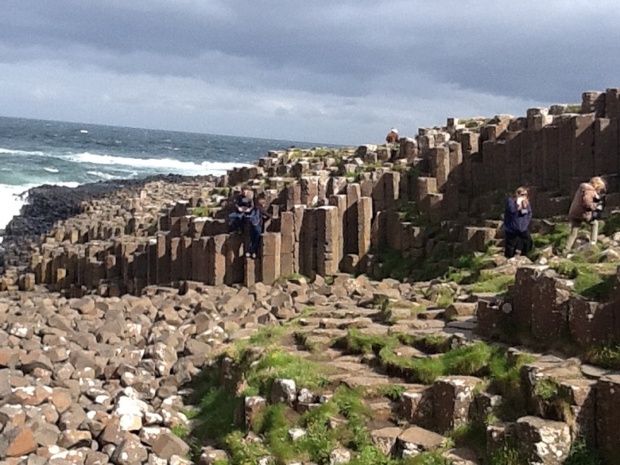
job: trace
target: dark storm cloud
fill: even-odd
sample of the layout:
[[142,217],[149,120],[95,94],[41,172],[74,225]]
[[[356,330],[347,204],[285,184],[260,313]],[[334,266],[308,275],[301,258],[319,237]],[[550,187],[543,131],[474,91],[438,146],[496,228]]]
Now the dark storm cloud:
[[[42,74],[48,66],[91,74],[92,89],[125,105],[137,105],[136,95],[158,95],[163,89],[150,80],[151,94],[139,91],[146,78],[166,79],[167,101],[186,102],[182,84],[200,92],[200,82],[205,86],[204,95],[195,99],[230,112],[244,107],[273,113],[274,119],[312,121],[323,115],[347,125],[360,124],[358,131],[391,116],[396,124],[424,124],[451,111],[507,112],[531,103],[577,101],[581,91],[619,85],[613,81],[620,71],[620,59],[615,50],[620,33],[615,26],[620,15],[612,2],[558,1],[485,2],[481,1],[407,1],[261,0],[112,0],[93,2],[78,0],[5,0],[0,18],[0,61],[10,75],[33,65]],[[106,81],[117,81],[127,86],[126,95],[109,96]],[[41,101],[55,92],[63,94],[61,83],[51,91],[48,84],[39,84]]]

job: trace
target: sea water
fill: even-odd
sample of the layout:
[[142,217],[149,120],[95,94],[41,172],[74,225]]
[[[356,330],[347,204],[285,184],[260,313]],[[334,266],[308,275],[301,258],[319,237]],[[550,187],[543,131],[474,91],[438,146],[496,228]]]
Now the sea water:
[[25,193],[29,188],[43,184],[52,184],[73,187],[81,184],[116,179],[135,179],[157,174],[205,175],[210,174],[219,175],[234,167],[249,164],[266,155],[269,150],[280,150],[291,146],[306,147],[325,145],[298,142],[155,130],[0,117],[0,228],[4,228],[13,216],[19,213],[21,207],[27,200]]

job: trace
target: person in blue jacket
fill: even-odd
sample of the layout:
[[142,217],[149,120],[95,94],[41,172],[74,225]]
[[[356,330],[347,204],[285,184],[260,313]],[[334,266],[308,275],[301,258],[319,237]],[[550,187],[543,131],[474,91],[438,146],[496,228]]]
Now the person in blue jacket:
[[516,250],[520,250],[522,256],[528,255],[532,248],[532,241],[530,233],[530,226],[532,215],[532,211],[530,203],[528,199],[528,193],[527,189],[523,187],[519,187],[516,191],[514,196],[507,199],[505,207],[504,220],[505,244],[505,258],[513,258]]
[[253,207],[248,216],[248,218],[250,225],[250,238],[246,250],[245,256],[248,258],[256,259],[260,246],[261,235],[264,231],[264,227],[265,221],[269,220],[271,216],[267,211],[265,207],[266,203],[266,197],[263,195],[259,195]]

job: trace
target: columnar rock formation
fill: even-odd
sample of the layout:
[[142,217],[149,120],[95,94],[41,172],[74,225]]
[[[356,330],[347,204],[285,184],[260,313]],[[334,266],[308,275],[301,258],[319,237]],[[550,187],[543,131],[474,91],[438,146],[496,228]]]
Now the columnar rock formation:
[[[218,181],[219,190],[195,182],[191,196],[179,195],[175,204],[157,211],[148,189],[129,191],[117,197],[118,203],[95,202],[84,214],[57,224],[31,256],[28,273],[11,274],[2,285],[29,288],[36,282],[79,294],[98,287],[103,294],[139,293],[144,286],[192,280],[216,285],[262,281],[271,284],[279,277],[296,273],[327,276],[339,272],[368,272],[376,265],[372,254],[386,246],[413,257],[422,257],[436,245],[429,239],[441,220],[448,223],[460,219],[459,227],[449,229],[452,241],[460,242],[464,250],[481,250],[496,237],[498,223],[470,224],[470,217],[487,211],[491,201],[520,184],[529,185],[534,194],[535,211],[540,217],[565,213],[574,187],[594,174],[606,175],[611,186],[610,204],[617,203],[615,175],[619,166],[618,89],[610,89],[605,93],[585,92],[579,113],[567,113],[567,106],[529,109],[526,117],[497,116],[491,119],[449,120],[445,128],[420,129],[415,139],[403,138],[395,158],[387,146],[362,146],[355,150],[327,150],[271,152],[254,167],[234,170]],[[251,182],[267,191],[275,218],[263,238],[260,258],[256,262],[244,260],[242,238],[228,235],[224,215],[208,218],[191,215],[192,208],[203,204],[218,210],[230,186]],[[405,204],[415,211],[420,221],[402,221],[398,210]]]

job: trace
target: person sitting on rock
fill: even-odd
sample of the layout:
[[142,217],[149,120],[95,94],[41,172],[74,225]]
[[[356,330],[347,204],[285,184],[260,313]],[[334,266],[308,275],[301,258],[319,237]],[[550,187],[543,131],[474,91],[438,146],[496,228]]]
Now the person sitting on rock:
[[266,199],[264,195],[259,195],[253,208],[248,215],[250,226],[250,239],[246,249],[245,257],[256,259],[259,250],[261,234],[264,232],[264,222],[272,217],[265,209]]
[[392,128],[386,137],[386,142],[389,144],[397,143],[399,140],[399,136],[398,131],[396,128]]
[[577,238],[581,225],[585,222],[590,223],[591,229],[590,244],[595,245],[598,239],[598,219],[603,208],[604,204],[604,196],[606,188],[605,183],[601,177],[592,177],[588,183],[582,183],[577,190],[570,207],[568,218],[569,218],[570,232],[566,246],[566,254],[571,250]]
[[530,233],[530,226],[532,215],[532,210],[528,198],[528,190],[524,187],[519,187],[513,196],[507,199],[505,207],[504,220],[505,246],[505,257],[510,258],[514,257],[516,250],[520,250],[522,256],[528,255],[532,248],[532,241]]
[[233,200],[234,206],[234,211],[229,216],[229,232],[236,232],[243,233],[244,223],[246,216],[252,209],[252,200],[249,196],[249,190],[245,185]]

